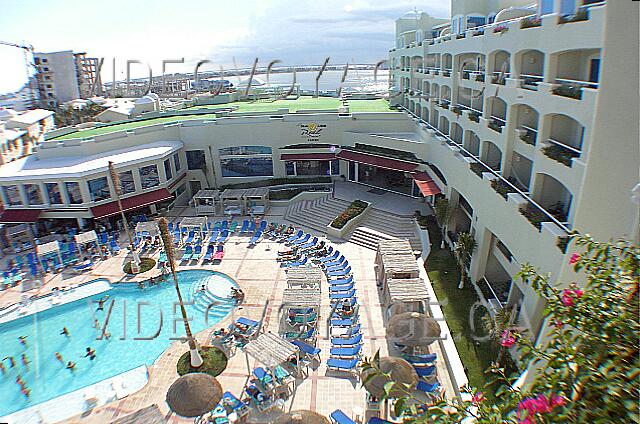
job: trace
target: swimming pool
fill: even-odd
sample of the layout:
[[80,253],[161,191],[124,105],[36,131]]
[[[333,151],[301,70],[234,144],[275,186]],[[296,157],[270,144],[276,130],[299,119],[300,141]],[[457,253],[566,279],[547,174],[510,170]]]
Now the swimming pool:
[[[48,309],[38,313],[0,324],[0,358],[14,357],[15,366],[11,367],[9,359],[2,360],[6,369],[4,374],[0,373],[0,417],[92,384],[142,365],[149,365],[177,338],[185,335],[174,286],[171,280],[142,290],[135,284],[122,284],[98,295]],[[236,283],[225,274],[202,270],[179,271],[178,279],[193,334],[221,321],[236,305],[229,296],[232,287],[237,287]],[[28,400],[21,392],[20,385],[15,381],[19,375],[31,392]],[[107,330],[111,335],[109,339],[97,339],[107,321]],[[97,311],[97,300],[109,295],[102,311]],[[85,357],[87,346],[95,350],[95,360]],[[74,371],[67,370],[65,366],[69,360],[77,363]],[[30,362],[27,367],[20,361],[23,353]],[[26,336],[26,347],[20,343],[19,336]],[[61,353],[64,364],[56,359],[55,352]],[[69,331],[69,337],[60,333],[65,326]],[[95,319],[101,325],[100,329],[95,329]]]

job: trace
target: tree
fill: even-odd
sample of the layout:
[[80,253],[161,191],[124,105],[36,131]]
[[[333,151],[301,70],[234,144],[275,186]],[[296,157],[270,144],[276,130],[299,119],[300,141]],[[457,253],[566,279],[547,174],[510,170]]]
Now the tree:
[[458,287],[461,289],[464,288],[464,283],[467,276],[467,269],[472,256],[476,249],[476,241],[470,233],[465,232],[458,235],[458,239],[456,243],[455,250],[460,270],[460,282]]
[[190,363],[193,368],[198,368],[203,364],[203,360],[197,348],[196,342],[191,331],[186,311],[181,294],[176,271],[175,260],[175,253],[173,247],[172,239],[168,229],[168,223],[166,218],[161,218],[158,223],[162,241],[169,266],[171,271],[180,307],[190,351]]
[[[575,242],[584,251],[580,254],[573,254],[569,262],[577,277],[586,280],[581,287],[576,283],[553,285],[531,265],[524,265],[518,277],[533,288],[546,303],[543,341],[535,346],[527,333],[512,327],[502,333],[499,343],[504,347],[518,346],[522,363],[533,376],[523,385],[515,376],[507,376],[504,370],[495,365],[489,371],[495,374],[501,387],[497,390],[495,400],[486,399],[481,391],[488,388],[470,388],[464,389],[472,395],[469,401],[448,402],[440,398],[430,405],[425,405],[408,392],[396,400],[396,413],[414,414],[413,422],[459,423],[470,416],[475,423],[623,423],[639,422],[638,399],[640,394],[639,317],[640,247],[629,242],[602,243],[581,235]],[[375,361],[366,360],[364,368],[376,368]],[[416,417],[418,406],[425,407],[426,413]],[[388,394],[394,387],[395,383],[385,387]]]
[[444,250],[445,244],[445,239],[446,229],[448,225],[452,215],[453,211],[453,207],[450,202],[447,198],[441,198],[436,201],[434,208],[435,215],[441,230],[441,244],[440,248]]
[[119,211],[122,219],[125,232],[129,240],[131,250],[134,262],[138,267],[140,263],[140,259],[135,249],[135,246],[130,231],[127,219],[123,210],[121,201],[120,197],[121,185],[118,175],[113,166],[113,162],[109,161],[108,166],[109,173],[112,183],[114,186],[114,192],[117,202]]

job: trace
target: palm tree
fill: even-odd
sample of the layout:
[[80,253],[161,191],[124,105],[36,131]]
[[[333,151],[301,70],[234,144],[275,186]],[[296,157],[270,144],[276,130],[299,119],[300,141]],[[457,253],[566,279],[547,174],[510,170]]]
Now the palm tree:
[[109,173],[111,179],[114,186],[115,195],[118,205],[119,211],[123,220],[123,224],[125,231],[130,243],[130,247],[135,265],[139,267],[140,259],[135,249],[133,239],[131,235],[126,217],[123,210],[120,195],[121,186],[118,174],[116,172],[113,165],[113,162],[109,161],[108,165]]
[[466,278],[467,265],[470,263],[471,257],[475,251],[477,245],[475,240],[470,233],[465,232],[459,234],[456,244],[455,251],[460,268],[461,279],[458,288],[464,288],[464,282]]
[[445,244],[445,239],[446,229],[448,225],[451,218],[453,212],[453,208],[450,202],[447,198],[442,198],[436,201],[434,208],[435,215],[441,230],[441,243],[440,248],[444,250]]
[[186,334],[189,345],[190,353],[190,363],[192,368],[198,368],[203,364],[203,360],[198,351],[196,343],[190,328],[186,310],[183,301],[178,283],[175,264],[175,255],[172,240],[168,228],[168,223],[166,218],[161,218],[158,223],[159,228],[167,260],[171,270],[180,307]]

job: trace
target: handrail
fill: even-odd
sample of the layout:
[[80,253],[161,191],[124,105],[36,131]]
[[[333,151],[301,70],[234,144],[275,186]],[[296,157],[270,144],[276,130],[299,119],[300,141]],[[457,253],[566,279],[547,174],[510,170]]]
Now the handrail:
[[547,141],[564,148],[575,153],[579,155],[581,155],[582,151],[566,144],[550,138],[549,137]]
[[594,88],[592,87],[593,85],[596,89],[600,87],[598,82],[594,82],[577,80],[562,78],[555,78],[556,83],[557,82],[564,83],[576,84],[582,86],[583,86],[590,88]]
[[560,227],[564,231],[571,234],[572,230],[567,227],[566,223],[562,223],[552,215],[543,207],[531,198],[529,195],[518,188],[510,182],[499,173],[492,169],[477,156],[468,151],[464,146],[456,144],[451,138],[429,123],[421,118],[418,118],[413,112],[401,105],[398,106],[409,114],[418,119],[423,124],[433,130],[441,136],[447,139],[461,150],[468,154],[471,158],[485,166],[488,172],[497,177],[515,191],[513,192],[522,196],[531,204],[537,208],[552,222]]
[[500,305],[500,306],[502,310],[502,303],[493,289],[491,285],[486,278],[487,277],[483,277],[482,279],[489,288],[489,289],[495,300],[497,300]]
[[506,125],[506,120],[492,115],[489,117],[498,121],[500,121]]
[[536,134],[538,131],[538,130],[527,126],[522,124],[520,126],[525,129],[531,131],[535,132]]

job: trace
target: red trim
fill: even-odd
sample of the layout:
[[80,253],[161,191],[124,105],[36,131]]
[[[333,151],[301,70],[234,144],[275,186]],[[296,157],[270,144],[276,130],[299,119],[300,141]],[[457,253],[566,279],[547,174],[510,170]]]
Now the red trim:
[[0,214],[0,223],[31,223],[36,222],[41,214],[42,210],[36,209],[7,209]]
[[413,163],[387,158],[345,150],[342,150],[336,157],[344,160],[356,162],[397,171],[408,172],[413,171],[418,165]]
[[429,175],[425,172],[417,172],[413,174],[413,178],[420,191],[425,197],[441,193],[441,191],[437,185]]
[[[172,199],[173,195],[165,188],[153,191],[139,195],[126,198],[121,200],[123,211],[128,211],[133,210],[159,202]],[[118,203],[115,201],[90,208],[94,218],[102,218],[114,215],[119,213]]]
[[282,154],[280,159],[284,161],[290,161],[311,160],[318,160],[327,161],[335,159],[336,155],[333,153],[300,153],[298,154]]

